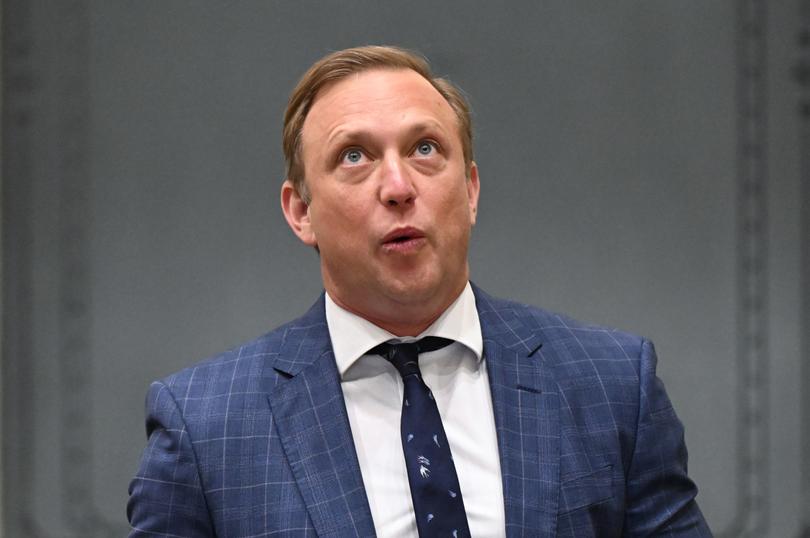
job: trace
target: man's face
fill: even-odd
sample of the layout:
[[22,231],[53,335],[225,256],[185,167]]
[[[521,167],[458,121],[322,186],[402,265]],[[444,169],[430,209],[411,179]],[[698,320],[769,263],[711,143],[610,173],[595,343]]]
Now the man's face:
[[332,298],[340,305],[382,326],[390,325],[388,317],[435,317],[461,292],[468,278],[467,252],[471,228],[475,221],[479,188],[477,170],[474,164],[467,179],[457,119],[451,107],[430,83],[412,70],[372,70],[352,75],[320,90],[304,123],[302,135],[302,158],[311,201],[307,207],[286,182],[281,194],[287,220],[303,242],[319,248],[324,285]]

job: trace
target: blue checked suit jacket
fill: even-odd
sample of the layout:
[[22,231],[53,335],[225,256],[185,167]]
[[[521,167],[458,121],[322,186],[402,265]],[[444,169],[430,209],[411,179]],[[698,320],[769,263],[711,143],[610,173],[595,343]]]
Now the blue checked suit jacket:
[[[316,536],[327,537],[374,536],[374,529],[341,390],[321,298],[306,315],[250,343],[152,384],[147,397],[147,446],[131,486],[127,510],[133,536],[204,537]],[[474,286],[491,388],[503,480],[507,537],[712,536],[694,499],[697,489],[687,476],[683,429],[657,376],[653,344],[628,334],[582,324],[535,308],[495,299]]]

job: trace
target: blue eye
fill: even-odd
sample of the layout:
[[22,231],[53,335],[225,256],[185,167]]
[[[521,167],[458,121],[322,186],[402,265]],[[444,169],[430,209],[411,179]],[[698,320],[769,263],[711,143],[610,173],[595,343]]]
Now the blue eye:
[[351,149],[347,151],[343,154],[343,159],[349,163],[354,164],[358,163],[362,159],[363,155],[361,151],[357,149]]
[[433,143],[425,141],[426,142],[421,142],[417,145],[416,150],[420,155],[427,156],[431,154],[435,150],[435,146]]

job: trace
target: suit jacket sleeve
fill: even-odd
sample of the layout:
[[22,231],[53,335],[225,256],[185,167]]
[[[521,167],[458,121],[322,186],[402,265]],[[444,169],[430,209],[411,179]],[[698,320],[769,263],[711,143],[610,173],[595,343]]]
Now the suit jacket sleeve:
[[627,503],[624,536],[647,536],[710,537],[711,533],[694,499],[697,493],[697,488],[687,475],[687,456],[683,426],[675,413],[662,383],[655,375],[657,359],[651,342],[643,341],[641,350],[639,412],[635,444],[626,484]]
[[130,484],[127,514],[132,529],[130,537],[153,536],[215,536],[202,488],[195,453],[180,409],[169,388],[164,383],[156,382],[150,386],[146,401],[146,422],[148,441],[137,473]]

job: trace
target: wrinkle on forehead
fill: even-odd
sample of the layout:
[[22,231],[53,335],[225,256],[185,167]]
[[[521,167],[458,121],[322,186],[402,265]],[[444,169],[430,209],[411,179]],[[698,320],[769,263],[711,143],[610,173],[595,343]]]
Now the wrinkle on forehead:
[[316,97],[304,123],[303,139],[332,140],[343,130],[367,130],[375,121],[390,120],[394,110],[400,111],[396,121],[442,125],[451,125],[457,129],[458,121],[454,111],[440,93],[423,77],[414,71],[381,69],[361,72],[335,82],[323,88]]

